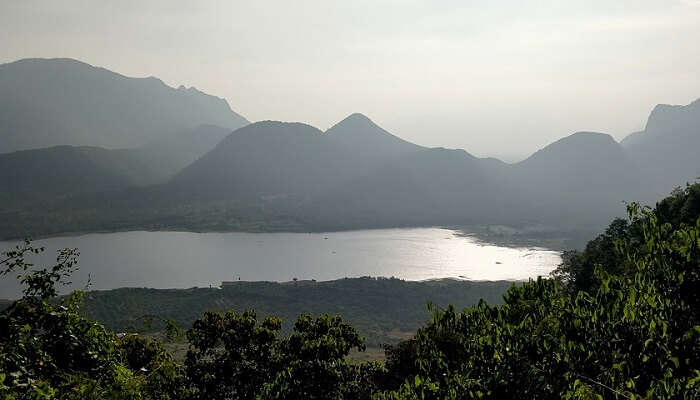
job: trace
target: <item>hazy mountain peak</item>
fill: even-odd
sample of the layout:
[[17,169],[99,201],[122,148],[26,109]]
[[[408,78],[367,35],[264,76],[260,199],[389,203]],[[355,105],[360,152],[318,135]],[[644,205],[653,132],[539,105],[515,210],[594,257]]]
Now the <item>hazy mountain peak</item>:
[[660,134],[673,134],[677,132],[686,133],[690,131],[700,132],[700,98],[686,105],[677,105],[659,104],[654,107],[648,119],[645,131],[651,135]]
[[606,133],[587,131],[579,131],[556,141],[548,146],[572,146],[589,143],[592,144],[616,145],[618,144],[612,136]]
[[631,134],[621,142],[630,156],[637,162],[638,166],[650,179],[650,186],[655,185],[656,194],[660,195],[669,191],[674,187],[696,179],[700,174],[700,163],[697,156],[697,150],[700,146],[700,98],[687,105],[676,105],[660,104],[654,107],[649,117],[644,131]]
[[324,138],[323,132],[317,128],[307,124],[298,122],[289,122],[270,120],[265,120],[252,123],[236,130],[225,137],[210,153],[232,154],[235,151],[239,151],[243,147],[248,146],[257,150],[266,151],[271,149],[280,150],[285,148],[290,149],[294,147],[303,147]]
[[377,156],[381,157],[405,154],[423,149],[422,147],[406,141],[390,133],[379,126],[366,116],[360,113],[353,113],[326,131],[326,135],[333,141],[347,150],[369,156]]
[[608,134],[596,132],[577,132],[552,143],[539,150],[520,163],[527,164],[546,162],[556,160],[563,163],[567,160],[615,157],[617,156],[624,157],[622,148],[619,143],[615,141],[613,137]]
[[370,118],[363,114],[358,112],[356,112],[351,114],[337,124],[350,123],[355,123],[357,124],[362,123],[367,124],[376,125]]
[[563,138],[564,139],[569,138],[573,138],[592,137],[603,140],[610,140],[614,141],[614,140],[610,134],[605,133],[601,132],[589,131],[578,131],[568,136]]
[[38,148],[64,144],[99,146],[107,148],[134,148],[170,136],[205,123],[217,125],[232,130],[248,124],[246,119],[232,111],[226,100],[203,93],[194,88],[179,90],[167,85],[157,78],[132,78],[76,60],[67,58],[45,59],[33,58],[0,65],[0,127],[0,153],[23,149]]
[[64,57],[58,58],[28,58],[22,59],[12,62],[1,65],[3,67],[4,67],[35,64],[34,65],[46,64],[65,65],[71,65],[82,66],[88,68],[98,68],[100,67],[95,67],[85,62],[76,59]]
[[454,148],[439,147],[429,148],[428,150],[435,153],[450,154],[457,154],[464,155],[468,156],[472,158],[477,158],[465,150],[464,149]]
[[339,122],[337,123],[327,130],[327,133],[340,134],[346,134],[350,133],[354,134],[371,133],[372,130],[377,131],[382,131],[386,132],[368,117],[361,113],[352,113]]
[[308,124],[300,122],[292,122],[273,120],[265,120],[252,123],[242,128],[238,129],[238,132],[272,133],[287,134],[295,134],[301,132],[312,132],[316,134],[322,134],[324,133],[317,128]]

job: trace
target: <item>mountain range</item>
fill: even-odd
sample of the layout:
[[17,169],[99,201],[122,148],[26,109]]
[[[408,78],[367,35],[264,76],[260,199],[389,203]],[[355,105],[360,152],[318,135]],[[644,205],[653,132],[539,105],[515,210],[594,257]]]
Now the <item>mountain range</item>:
[[225,100],[201,92],[194,88],[171,88],[156,78],[131,78],[72,59],[25,59],[0,65],[0,153],[60,145],[97,146],[112,149],[140,147],[203,124],[211,124],[232,130],[248,124],[246,119],[232,111]]
[[[556,141],[518,163],[508,164],[496,159],[476,157],[463,150],[421,147],[391,134],[360,113],[352,114],[326,131],[301,123],[266,121],[251,123],[233,112],[225,101],[191,89],[174,89],[153,78],[133,79],[71,60],[24,60],[0,66],[0,102],[13,106],[0,112],[0,136],[5,144],[5,154],[0,154],[0,218],[7,222],[0,229],[0,238],[63,232],[119,229],[276,230],[311,231],[403,226],[496,224],[597,231],[612,217],[624,214],[623,201],[656,201],[673,188],[700,177],[700,100],[685,106],[659,105],[652,111],[644,131],[632,134],[619,143],[605,133],[579,132]],[[53,106],[50,100],[59,90],[66,100]]]

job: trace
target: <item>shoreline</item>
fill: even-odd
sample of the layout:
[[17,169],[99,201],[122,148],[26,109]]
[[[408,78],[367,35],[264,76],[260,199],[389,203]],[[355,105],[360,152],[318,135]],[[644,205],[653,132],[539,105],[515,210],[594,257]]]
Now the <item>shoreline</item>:
[[[487,244],[513,248],[533,248],[544,250],[562,251],[580,247],[579,242],[583,244],[595,237],[596,233],[589,231],[566,230],[553,228],[547,230],[535,231],[496,224],[492,225],[427,225],[405,226],[391,226],[327,230],[278,230],[274,229],[206,230],[189,229],[182,227],[151,229],[137,227],[125,229],[106,229],[91,231],[66,231],[29,237],[33,241],[64,237],[78,237],[95,234],[108,234],[134,232],[145,232],[149,233],[166,232],[207,234],[243,233],[250,234],[315,234],[370,231],[398,229],[402,230],[421,229],[441,229],[453,231],[458,236],[473,238],[479,244]],[[27,237],[18,236],[0,238],[0,242],[9,243],[19,243]],[[510,233],[494,232],[493,227],[504,227],[510,229]]]
[[[219,291],[233,289],[238,285],[242,286],[257,285],[278,285],[287,287],[291,286],[306,287],[321,287],[325,285],[333,285],[348,281],[355,282],[380,282],[384,281],[389,282],[430,286],[438,286],[456,284],[462,284],[466,285],[475,284],[493,285],[506,284],[520,284],[528,281],[527,280],[515,279],[502,279],[498,280],[476,279],[470,279],[455,277],[449,277],[425,279],[421,280],[412,280],[393,277],[375,276],[364,276],[360,277],[348,277],[326,280],[317,280],[311,279],[282,281],[256,280],[224,281],[218,286],[205,287],[201,286],[161,288],[156,287],[134,286],[127,286],[104,289],[96,289],[80,290],[86,294],[117,291],[140,290],[148,291],[169,292],[188,292],[206,290]],[[15,298],[0,298],[0,310],[5,303],[11,303],[22,298],[19,297]],[[69,294],[62,294],[59,296],[66,296]]]

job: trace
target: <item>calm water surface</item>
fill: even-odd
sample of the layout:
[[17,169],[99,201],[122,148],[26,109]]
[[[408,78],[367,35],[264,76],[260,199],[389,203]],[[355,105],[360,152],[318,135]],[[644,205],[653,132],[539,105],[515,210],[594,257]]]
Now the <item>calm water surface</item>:
[[[222,280],[255,280],[288,281],[294,278],[324,280],[363,276],[392,276],[409,280],[419,280],[449,277],[478,280],[521,280],[548,274],[560,261],[560,253],[541,248],[515,248],[490,245],[448,229],[434,228],[388,229],[325,233],[201,233],[177,232],[125,232],[49,238],[35,242],[48,250],[41,256],[32,260],[37,264],[54,261],[57,248],[76,247],[80,250],[80,270],[72,279],[76,288],[83,287],[90,274],[93,289],[107,289],[123,287],[180,288],[218,286]],[[16,297],[20,291],[11,277],[0,277],[0,298]],[[0,242],[0,249],[5,250],[16,242]]]

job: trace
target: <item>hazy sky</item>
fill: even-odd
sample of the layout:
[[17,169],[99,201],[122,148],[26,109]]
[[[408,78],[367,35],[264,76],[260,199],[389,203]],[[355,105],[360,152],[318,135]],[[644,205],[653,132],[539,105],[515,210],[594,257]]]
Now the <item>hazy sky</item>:
[[643,127],[650,110],[657,103],[685,104],[700,97],[700,0],[468,1],[383,1],[377,0],[253,1],[62,1],[0,0],[0,63],[27,57],[71,57],[131,76],[157,76],[172,86],[192,86],[227,99],[233,109],[253,121],[267,119],[307,122],[324,130],[352,112],[362,112],[394,134],[423,145],[462,148],[477,155],[515,159],[577,130],[607,131],[618,139]]

